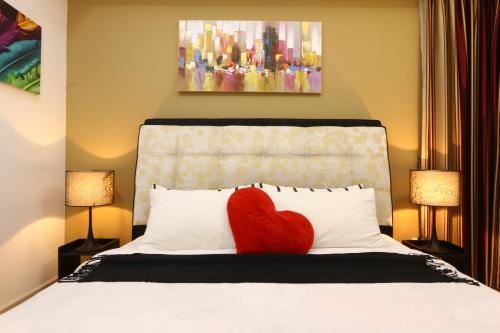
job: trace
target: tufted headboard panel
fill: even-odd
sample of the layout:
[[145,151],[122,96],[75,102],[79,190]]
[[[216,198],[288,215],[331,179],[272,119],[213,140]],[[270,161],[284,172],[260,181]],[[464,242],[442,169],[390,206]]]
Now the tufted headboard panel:
[[377,216],[383,232],[392,233],[391,181],[389,168],[386,129],[376,120],[290,119],[149,119],[140,127],[137,159],[133,216],[133,238],[143,233],[149,214],[149,191],[154,183],[165,187],[179,189],[210,189],[227,188],[258,182],[287,186],[321,188],[342,187],[346,185],[361,183],[368,187],[375,187],[377,195]]

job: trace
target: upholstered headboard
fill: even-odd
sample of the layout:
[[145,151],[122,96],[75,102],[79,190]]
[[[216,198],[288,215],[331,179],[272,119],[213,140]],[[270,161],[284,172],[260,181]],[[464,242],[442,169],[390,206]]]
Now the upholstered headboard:
[[290,119],[149,119],[140,127],[135,182],[133,218],[133,238],[143,235],[149,212],[149,191],[154,183],[165,187],[179,189],[211,189],[228,188],[256,182],[298,187],[329,188],[361,183],[368,187],[375,187],[377,195],[377,215],[382,232],[392,235],[392,216],[391,183],[388,158],[386,130],[378,120]]

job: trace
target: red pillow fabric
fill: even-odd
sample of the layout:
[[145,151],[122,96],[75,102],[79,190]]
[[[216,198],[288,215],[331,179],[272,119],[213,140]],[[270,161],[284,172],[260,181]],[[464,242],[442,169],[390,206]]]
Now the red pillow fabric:
[[303,254],[307,253],[313,244],[314,236],[314,231],[312,226],[306,217],[296,212],[290,211],[276,211],[275,206],[272,200],[266,193],[259,189],[251,187],[238,190],[233,193],[228,200],[227,207],[228,216],[230,225],[236,245],[237,253],[240,254],[272,253]]

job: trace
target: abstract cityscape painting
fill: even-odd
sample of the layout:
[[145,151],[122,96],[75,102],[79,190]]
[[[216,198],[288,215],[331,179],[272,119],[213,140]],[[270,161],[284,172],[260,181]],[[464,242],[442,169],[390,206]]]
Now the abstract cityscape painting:
[[223,92],[288,93],[321,93],[322,81],[322,26],[320,22],[260,21],[230,21],[180,20],[179,25],[178,82],[178,92]]
[[4,1],[0,0],[0,82],[5,83],[35,94],[40,94],[41,74],[41,44],[42,30],[39,25]]

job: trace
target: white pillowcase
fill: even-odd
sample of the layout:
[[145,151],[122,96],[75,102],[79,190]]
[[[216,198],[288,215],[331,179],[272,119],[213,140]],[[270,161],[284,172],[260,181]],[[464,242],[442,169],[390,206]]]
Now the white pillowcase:
[[[234,249],[235,245],[227,215],[227,201],[235,189],[213,190],[168,190],[157,185],[150,193],[150,214],[143,241],[144,245],[164,250],[191,250]],[[254,184],[255,187],[260,188],[268,194],[274,202],[277,210],[289,210],[298,212],[307,217],[313,226],[315,233],[313,248],[326,247],[378,247],[384,245],[376,217],[375,193],[374,189],[361,189],[361,185],[355,185],[344,188],[330,189],[315,189],[284,187],[262,184]]]
[[228,220],[226,206],[229,197],[235,190],[192,190],[188,191],[180,190],[168,190],[158,186],[150,191],[150,213],[142,244],[163,250],[220,249],[235,249],[235,244]]
[[291,192],[287,190],[279,192],[265,187],[263,189],[271,198],[275,204],[277,210],[293,210],[307,217],[314,229],[314,239],[313,248],[321,248],[344,247],[359,248],[380,247],[384,245],[376,215],[375,191],[373,188],[344,191],[335,190],[331,192],[314,190],[309,192]]
[[283,186],[271,185],[263,183],[256,183],[252,185],[239,187],[239,188],[250,187],[250,186],[258,188],[266,192],[294,192],[298,193],[309,192],[331,192],[338,191],[342,192],[347,191],[353,191],[362,189],[365,187],[361,184],[351,185],[343,187],[337,188],[325,188],[321,189],[309,188],[289,187]]

